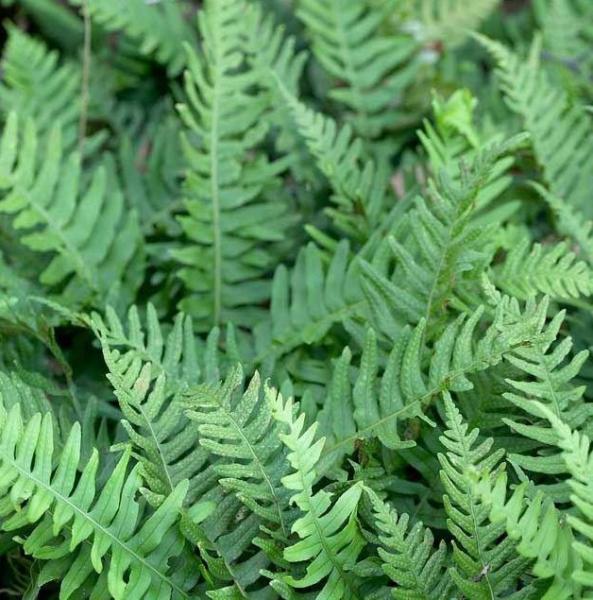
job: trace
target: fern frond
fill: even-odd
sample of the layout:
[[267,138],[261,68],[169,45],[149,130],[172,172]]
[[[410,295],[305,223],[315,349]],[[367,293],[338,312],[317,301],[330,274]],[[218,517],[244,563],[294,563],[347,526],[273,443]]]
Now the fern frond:
[[183,144],[189,167],[185,182],[185,206],[188,213],[179,219],[191,244],[171,252],[183,266],[178,273],[191,293],[181,303],[182,309],[196,318],[196,325],[203,330],[230,320],[238,325],[252,325],[262,313],[257,306],[269,297],[269,285],[265,277],[280,261],[286,248],[291,246],[285,233],[297,221],[278,185],[277,175],[287,167],[285,161],[270,162],[265,154],[255,151],[267,132],[266,120],[260,119],[267,107],[266,95],[252,90],[258,86],[258,71],[240,71],[245,59],[243,16],[245,5],[242,0],[209,0],[200,14],[199,23],[204,45],[204,54],[199,56],[188,48],[188,69],[185,80],[188,104],[180,106],[180,113],[187,129]]
[[350,572],[365,544],[359,529],[356,517],[358,503],[363,490],[362,482],[355,484],[333,502],[329,493],[323,489],[315,493],[313,488],[317,475],[315,468],[322,451],[324,439],[315,441],[316,424],[304,431],[304,413],[294,420],[292,402],[279,399],[275,411],[277,420],[289,427],[289,433],[281,434],[280,438],[289,451],[288,460],[294,471],[282,479],[283,486],[294,493],[291,499],[304,514],[292,525],[292,530],[301,539],[284,550],[284,558],[291,563],[307,562],[305,576],[298,578],[288,574],[275,576],[271,586],[277,587],[282,585],[297,589],[305,589],[323,582],[323,587],[316,597],[326,599],[334,598],[355,599],[361,597],[356,576]]
[[130,286],[137,286],[138,268],[142,269],[142,250],[137,216],[134,211],[126,211],[123,197],[117,186],[112,167],[108,160],[93,173],[90,182],[84,188],[81,180],[81,168],[79,155],[63,156],[61,130],[55,127],[47,139],[51,151],[42,156],[38,149],[38,139],[35,125],[30,120],[23,126],[18,120],[15,113],[11,113],[3,131],[0,149],[0,182],[4,192],[0,201],[0,212],[15,215],[12,226],[18,232],[22,243],[36,252],[56,254],[39,276],[41,283],[52,289],[61,288],[61,295],[72,302],[84,301],[97,294],[115,294],[114,299],[126,289],[118,289],[128,276]]
[[431,531],[418,522],[411,527],[409,525],[410,517],[406,514],[399,514],[372,492],[370,492],[376,526],[379,531],[379,539],[381,543],[378,553],[383,562],[382,567],[384,572],[397,586],[391,590],[391,596],[396,600],[440,600],[449,596],[452,583],[445,569],[447,554],[445,541],[441,541],[436,551],[434,547],[434,538]]
[[[537,340],[545,321],[547,302],[528,303],[524,311],[515,312],[519,307],[507,297],[499,303],[493,323],[478,334],[477,329],[483,310],[479,309],[467,318],[461,317],[448,325],[430,352],[431,356],[427,369],[423,368],[428,352],[423,342],[425,325],[423,321],[413,329],[405,328],[393,344],[382,377],[378,377],[378,352],[374,333],[369,333],[359,372],[351,385],[345,364],[338,362],[337,378],[332,384],[342,391],[340,395],[329,394],[327,411],[333,412],[341,409],[332,407],[334,402],[344,403],[352,397],[353,405],[352,409],[357,431],[350,433],[351,427],[336,421],[334,440],[323,452],[324,464],[335,454],[351,448],[354,441],[377,436],[388,448],[403,444],[397,430],[398,420],[419,413],[445,391],[460,392],[472,389],[470,376],[500,363],[507,354],[513,353],[523,345]],[[348,434],[340,437],[339,430]],[[349,363],[348,354],[343,361]]]
[[16,532],[25,552],[45,563],[38,580],[43,584],[56,578],[61,580],[61,598],[68,598],[85,586],[89,577],[116,598],[144,598],[149,589],[165,599],[188,598],[197,580],[184,553],[184,543],[176,527],[180,507],[187,490],[187,482],[181,482],[155,512],[144,511],[136,498],[140,482],[137,468],[129,470],[130,453],[126,450],[102,487],[97,488],[98,452],[94,451],[86,465],[80,465],[81,433],[78,424],[73,427],[59,455],[55,456],[52,420],[49,413],[43,416],[37,414],[24,424],[17,405],[8,412],[0,410],[1,526],[6,531]]
[[345,239],[339,243],[328,265],[324,265],[323,255],[315,245],[310,243],[300,252],[291,271],[282,265],[276,270],[272,284],[270,314],[268,318],[257,325],[254,331],[256,348],[256,363],[266,364],[266,372],[270,372],[272,367],[270,363],[302,345],[312,345],[323,339],[334,324],[348,322],[360,316],[364,311],[365,303],[357,283],[355,264],[350,260],[348,243]]
[[592,125],[591,119],[582,106],[571,102],[563,91],[552,84],[539,63],[540,41],[536,39],[526,60],[499,43],[484,37],[477,38],[487,48],[496,60],[503,91],[512,110],[521,116],[525,130],[529,133],[535,155],[543,170],[543,176],[546,184],[554,195],[562,199],[573,207],[582,210],[587,217],[591,217],[589,173],[593,170],[593,146],[589,135]]
[[442,466],[441,477],[446,492],[444,503],[448,518],[448,528],[453,537],[453,559],[456,565],[450,572],[452,579],[463,594],[475,599],[499,597],[505,590],[513,588],[515,582],[526,568],[526,560],[515,555],[514,544],[510,538],[501,539],[505,525],[488,522],[489,509],[475,492],[472,477],[476,474],[481,477],[495,479],[504,450],[490,452],[494,441],[490,438],[476,445],[479,434],[477,429],[468,432],[468,428],[448,393],[444,398],[447,429],[440,439],[447,450],[447,454],[439,454],[439,460]]
[[187,417],[197,424],[200,445],[212,454],[221,458],[214,466],[220,485],[237,496],[247,507],[266,522],[278,526],[285,537],[289,534],[290,525],[286,512],[288,497],[280,482],[281,478],[286,474],[284,449],[280,439],[283,429],[273,418],[273,411],[282,400],[274,389],[266,385],[262,393],[259,375],[255,374],[244,393],[236,398],[243,379],[242,369],[238,366],[227,378],[224,384],[217,390],[208,385],[186,393]]
[[468,39],[470,32],[479,30],[481,25],[500,4],[500,0],[477,0],[469,4],[461,0],[419,0],[420,37],[429,41],[439,41],[452,48],[458,46]]
[[472,222],[478,195],[489,180],[498,158],[524,138],[519,137],[486,149],[477,158],[472,168],[462,174],[461,184],[455,184],[445,172],[429,186],[431,197],[427,200],[418,197],[410,222],[410,228],[398,239],[390,236],[385,243],[395,262],[395,266],[380,253],[376,266],[361,260],[365,295],[382,331],[392,339],[406,322],[415,325],[425,318],[429,336],[438,333],[450,310],[449,305],[455,302],[456,291],[476,278],[478,269],[489,256],[483,252],[491,234],[490,229]]
[[298,16],[303,21],[312,40],[313,51],[320,64],[342,85],[333,87],[329,96],[343,104],[353,113],[352,122],[357,135],[367,139],[376,137],[385,129],[396,126],[400,116],[397,105],[403,91],[414,76],[417,66],[412,60],[419,46],[412,37],[401,33],[387,36],[380,30],[385,18],[386,10],[368,10],[368,4],[361,0],[350,0],[347,4],[336,0],[302,0],[299,5]]
[[574,538],[570,527],[566,526],[563,516],[555,507],[552,501],[541,492],[534,495],[530,492],[528,482],[522,483],[511,492],[507,484],[507,475],[504,471],[494,480],[490,477],[478,481],[475,489],[490,510],[489,519],[496,524],[503,524],[509,537],[516,542],[516,552],[532,562],[531,570],[534,575],[545,580],[551,579],[542,600],[562,600],[572,597],[570,582],[572,574],[580,565],[579,557],[572,549]]
[[88,10],[92,20],[109,31],[123,31],[135,42],[140,53],[152,57],[167,67],[167,71],[170,76],[178,75],[186,65],[186,58],[183,46],[185,42],[195,47],[197,41],[193,28],[188,21],[185,14],[192,7],[184,1],[167,2],[146,2],[142,0],[127,0],[123,2],[116,0],[68,0],[72,5],[83,6]]
[[578,260],[576,255],[568,249],[565,241],[549,246],[538,244],[531,245],[528,236],[525,236],[509,250],[505,259],[500,268],[495,268],[493,282],[505,293],[521,299],[540,293],[548,295],[551,299],[564,300],[590,296],[593,292],[593,272],[585,262]]
[[[514,431],[536,443],[536,448],[525,455],[509,454],[509,460],[529,472],[556,475],[563,473],[564,469],[560,455],[551,452],[550,446],[555,446],[557,441],[554,432],[542,422],[539,413],[536,409],[539,404],[545,405],[558,417],[574,428],[586,427],[593,416],[593,407],[583,402],[585,385],[576,385],[572,382],[578,375],[589,354],[587,350],[583,350],[566,361],[572,350],[572,341],[569,336],[558,342],[557,337],[565,315],[563,311],[556,315],[543,331],[539,339],[528,347],[518,348],[514,354],[505,358],[529,379],[524,380],[516,378],[506,380],[514,390],[503,395],[522,411],[522,417],[504,418],[504,422]],[[560,483],[544,485],[544,489],[558,499],[566,499],[566,486]]]

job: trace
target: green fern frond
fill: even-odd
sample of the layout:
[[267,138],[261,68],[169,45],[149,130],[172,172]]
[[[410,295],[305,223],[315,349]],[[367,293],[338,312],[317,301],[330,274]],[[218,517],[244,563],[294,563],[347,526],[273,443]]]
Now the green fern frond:
[[379,531],[379,538],[381,545],[378,550],[384,572],[397,586],[391,590],[391,596],[396,600],[440,600],[449,596],[452,583],[445,570],[447,554],[445,541],[441,541],[436,551],[434,547],[433,533],[419,522],[410,527],[408,514],[399,515],[389,505],[378,498],[375,493],[370,493],[376,526]]
[[555,507],[552,501],[542,492],[535,494],[530,493],[528,482],[522,483],[511,492],[508,488],[508,475],[503,472],[494,481],[490,476],[476,483],[476,491],[490,510],[489,518],[494,523],[503,525],[509,537],[516,542],[516,552],[532,562],[531,570],[534,575],[545,580],[551,580],[546,588],[541,600],[562,600],[572,597],[570,582],[572,574],[581,565],[578,556],[572,549],[574,538],[570,527],[566,526],[563,516]]
[[406,322],[415,325],[425,318],[429,336],[438,333],[455,299],[456,292],[476,279],[478,269],[489,256],[484,250],[492,230],[472,222],[478,195],[489,180],[498,158],[524,138],[520,136],[501,145],[497,144],[483,151],[477,158],[472,168],[462,172],[461,183],[455,184],[444,170],[435,182],[430,183],[430,199],[418,198],[410,220],[410,228],[398,239],[390,236],[385,243],[393,258],[386,261],[380,253],[376,266],[361,260],[365,294],[371,308],[377,315],[376,320],[383,332],[393,338]]
[[495,267],[493,281],[503,292],[521,299],[541,293],[559,301],[591,296],[593,292],[593,272],[585,262],[578,260],[576,255],[569,250],[565,241],[549,246],[538,244],[531,245],[528,236],[525,236],[508,251],[505,261],[499,268]]
[[562,199],[573,207],[582,210],[586,216],[591,217],[590,201],[590,187],[587,176],[593,169],[593,145],[590,140],[591,120],[583,106],[571,102],[563,91],[552,85],[546,73],[539,64],[540,40],[535,41],[527,59],[517,55],[498,42],[479,36],[479,40],[489,51],[496,60],[504,94],[511,109],[522,117],[524,129],[529,133],[536,158],[543,170],[543,176],[546,184],[554,195]]
[[[335,420],[334,441],[323,451],[323,464],[352,447],[355,441],[377,436],[386,447],[401,447],[402,442],[397,431],[397,422],[407,416],[417,415],[445,391],[460,392],[472,389],[471,375],[487,369],[501,362],[505,356],[538,339],[545,321],[547,302],[528,303],[524,311],[520,311],[517,302],[504,297],[499,304],[493,323],[478,335],[477,328],[484,310],[480,308],[467,318],[460,317],[446,328],[430,352],[431,356],[427,369],[423,368],[428,352],[423,342],[425,323],[421,323],[413,329],[404,328],[393,344],[382,376],[378,378],[378,350],[374,333],[369,333],[360,368],[352,383],[348,374],[349,358],[347,353],[338,363],[326,410],[330,415],[341,409],[333,403],[345,403],[352,397],[352,412],[356,430],[351,434],[351,423]],[[340,393],[333,394],[333,385]]]
[[15,533],[25,552],[45,563],[38,578],[40,585],[58,578],[61,582],[60,598],[68,599],[90,579],[115,598],[144,598],[149,589],[165,599],[188,598],[196,580],[191,564],[184,555],[184,543],[176,527],[179,510],[187,489],[187,482],[181,482],[155,512],[144,511],[136,498],[140,483],[137,467],[129,471],[130,452],[126,450],[102,487],[97,486],[98,454],[95,450],[85,465],[80,465],[81,433],[78,424],[73,427],[59,455],[55,455],[52,419],[49,413],[44,416],[37,414],[24,424],[17,405],[9,412],[0,410],[0,441],[2,529]]
[[262,392],[259,374],[255,374],[244,393],[236,398],[243,379],[242,369],[238,366],[227,378],[223,386],[217,389],[207,386],[187,392],[185,404],[190,408],[185,412],[190,420],[196,423],[200,446],[221,459],[213,465],[220,484],[224,489],[233,493],[253,512],[268,523],[278,526],[285,537],[289,535],[290,525],[287,513],[288,497],[280,482],[281,478],[286,474],[285,455],[280,439],[283,429],[273,418],[273,412],[282,399],[274,389],[266,385]]
[[31,121],[20,124],[15,113],[11,113],[4,128],[0,145],[0,186],[3,192],[0,202],[0,212],[14,215],[12,225],[24,245],[36,252],[51,253],[55,255],[39,276],[40,282],[51,289],[61,288],[62,297],[74,303],[88,300],[99,293],[104,298],[130,292],[122,284],[127,278],[132,291],[142,273],[142,244],[137,216],[134,210],[127,210],[115,176],[112,163],[108,158],[92,174],[90,181],[81,180],[80,158],[76,153],[64,156],[62,134],[60,128],[53,128],[46,142],[51,151],[41,153],[36,127]]
[[277,83],[282,92],[285,100],[292,111],[296,124],[320,170],[327,179],[334,193],[331,198],[336,207],[325,209],[328,215],[342,231],[350,236],[365,242],[377,226],[386,207],[389,178],[386,164],[377,165],[365,156],[362,140],[356,137],[348,124],[340,128],[333,119],[311,109],[302,103],[284,87],[279,79]]
[[514,544],[510,538],[501,539],[505,525],[488,522],[489,508],[474,491],[473,477],[496,478],[504,450],[491,452],[493,440],[489,438],[476,445],[479,434],[477,429],[468,432],[468,428],[448,393],[444,397],[447,430],[440,439],[447,450],[447,454],[439,454],[439,460],[442,466],[441,477],[446,492],[444,503],[448,518],[448,528],[453,537],[453,559],[456,566],[450,570],[451,577],[461,592],[474,600],[501,597],[506,590],[513,588],[515,582],[526,568],[526,560],[515,555]]
[[167,67],[167,71],[170,76],[178,75],[186,65],[186,58],[183,46],[184,42],[196,46],[196,38],[194,30],[185,17],[185,11],[191,11],[191,5],[183,1],[147,2],[140,0],[127,0],[123,2],[116,0],[68,0],[72,5],[84,7],[89,13],[93,21],[109,31],[124,31],[137,45],[137,50],[142,54],[152,57]]
[[243,13],[246,5],[240,0],[208,0],[199,18],[204,47],[200,56],[188,48],[188,68],[185,88],[189,103],[179,108],[187,130],[182,142],[189,166],[184,188],[186,215],[179,218],[190,244],[172,251],[173,257],[184,266],[178,272],[190,293],[181,304],[182,309],[196,318],[196,324],[202,331],[227,320],[239,325],[252,325],[262,314],[256,305],[268,299],[270,283],[264,278],[280,261],[289,244],[286,233],[297,220],[280,188],[277,177],[286,167],[286,160],[271,161],[255,149],[267,133],[267,123],[261,118],[267,107],[267,95],[257,91],[259,73],[252,71],[240,72],[245,60]]
[[[527,376],[526,380],[515,378],[506,380],[514,390],[503,395],[522,411],[522,417],[504,418],[504,422],[514,431],[535,442],[536,447],[524,455],[514,453],[509,455],[509,460],[529,472],[556,475],[564,473],[564,467],[560,456],[552,452],[550,446],[555,446],[557,441],[556,436],[546,423],[542,423],[537,406],[542,404],[548,407],[556,416],[575,428],[587,426],[593,416],[593,408],[583,402],[585,385],[576,385],[572,382],[578,375],[589,354],[587,350],[583,350],[567,361],[573,346],[571,338],[567,337],[557,343],[557,337],[565,316],[564,310],[556,315],[543,331],[539,339],[529,346],[518,348],[514,354],[506,357],[507,361]],[[562,482],[545,484],[544,489],[558,499],[566,499],[566,487]]]
[[350,322],[360,316],[366,305],[357,285],[356,268],[349,255],[349,243],[345,240],[339,243],[335,252],[326,267],[321,251],[311,242],[300,252],[291,271],[282,265],[276,270],[272,284],[270,314],[269,318],[257,325],[254,331],[257,356],[256,362],[266,364],[266,372],[271,372],[274,361],[302,345],[311,345],[323,339],[334,324]]
[[365,545],[356,520],[357,508],[363,489],[362,483],[356,483],[333,502],[329,493],[323,489],[314,493],[313,488],[317,475],[315,468],[321,454],[324,442],[323,438],[315,442],[316,424],[304,431],[304,413],[294,420],[291,400],[284,403],[279,399],[275,409],[276,419],[289,428],[289,433],[281,434],[280,438],[289,451],[288,460],[294,471],[282,479],[284,487],[294,493],[291,499],[304,514],[292,525],[292,530],[301,539],[284,550],[284,558],[291,563],[307,563],[305,575],[299,578],[289,575],[276,575],[272,587],[286,586],[296,589],[305,589],[323,582],[323,586],[316,598],[328,600],[334,598],[354,599],[361,598],[356,577],[351,570]]
[[299,3],[298,17],[303,21],[312,40],[313,51],[318,61],[341,84],[330,91],[330,97],[346,106],[353,114],[351,121],[357,134],[365,139],[377,137],[384,129],[396,127],[400,116],[397,106],[403,91],[412,79],[418,67],[414,60],[418,45],[411,36],[401,33],[388,36],[381,31],[387,10],[368,10],[368,4],[362,0],[350,0],[347,4],[336,0],[304,0]]
[[418,17],[420,21],[419,34],[422,39],[430,41],[439,41],[448,46],[453,48],[463,43],[469,36],[471,31],[477,31],[483,23],[496,8],[500,4],[500,0],[476,0],[469,4],[463,0],[418,0],[419,4]]

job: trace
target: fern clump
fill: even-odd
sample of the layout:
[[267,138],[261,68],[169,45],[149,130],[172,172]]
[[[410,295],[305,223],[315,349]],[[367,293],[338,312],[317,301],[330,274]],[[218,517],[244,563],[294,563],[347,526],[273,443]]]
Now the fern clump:
[[592,376],[593,214],[589,198],[593,183],[591,128],[593,11],[588,0],[513,2],[486,0],[5,0],[0,54],[0,596],[24,598],[185,600],[220,599],[579,600],[593,596],[593,408]]

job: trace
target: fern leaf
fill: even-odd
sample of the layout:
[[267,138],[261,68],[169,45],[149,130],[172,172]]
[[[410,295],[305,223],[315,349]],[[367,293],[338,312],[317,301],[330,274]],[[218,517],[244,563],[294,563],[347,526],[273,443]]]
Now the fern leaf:
[[357,134],[367,139],[378,136],[384,129],[397,125],[399,115],[397,108],[393,108],[417,68],[413,60],[418,47],[412,36],[401,34],[385,36],[381,30],[386,11],[380,10],[368,10],[367,4],[361,0],[352,0],[346,4],[337,0],[303,0],[299,6],[298,16],[304,22],[312,39],[314,54],[323,67],[343,85],[334,87],[330,92],[330,97],[343,104],[353,113],[352,123]]
[[280,482],[285,473],[285,454],[279,438],[282,430],[274,420],[272,412],[281,400],[275,390],[266,386],[262,393],[259,375],[255,374],[244,393],[236,400],[237,389],[242,383],[242,370],[238,366],[219,389],[204,388],[188,392],[186,404],[190,407],[186,414],[197,425],[200,445],[214,455],[219,456],[222,460],[216,463],[214,469],[223,488],[234,493],[252,511],[267,522],[278,526],[286,538],[290,529],[286,509],[288,498]]
[[238,72],[246,60],[242,20],[245,6],[241,0],[209,0],[200,15],[200,26],[206,55],[198,57],[193,50],[188,50],[189,67],[186,73],[186,91],[189,102],[179,108],[187,130],[182,144],[190,167],[185,182],[186,214],[179,219],[191,244],[173,251],[173,257],[183,265],[179,275],[191,293],[181,304],[183,309],[196,318],[196,325],[205,330],[224,321],[232,321],[238,325],[252,325],[262,312],[255,306],[269,297],[269,284],[264,278],[280,260],[287,244],[286,232],[296,221],[278,187],[277,175],[287,167],[282,160],[271,162],[260,152],[256,158],[250,156],[266,134],[266,121],[261,118],[267,106],[266,94],[251,91],[258,82],[258,72]]
[[525,560],[516,556],[511,538],[500,539],[505,525],[488,522],[489,510],[476,493],[472,479],[472,473],[487,478],[495,478],[504,450],[490,452],[494,441],[490,438],[476,445],[479,431],[475,429],[469,432],[467,425],[448,394],[444,394],[447,430],[441,440],[447,451],[446,455],[438,454],[442,466],[441,477],[446,492],[444,503],[448,518],[448,527],[453,537],[453,560],[457,566],[450,571],[452,579],[463,594],[475,599],[500,597],[505,590],[513,588],[515,581],[526,568]]
[[305,575],[299,579],[289,575],[277,576],[271,584],[275,587],[285,585],[291,588],[304,589],[324,581],[323,587],[318,594],[317,598],[361,598],[355,576],[350,572],[365,544],[358,528],[356,510],[363,488],[361,482],[352,486],[332,503],[330,494],[324,490],[313,493],[313,485],[316,479],[315,466],[319,459],[324,442],[323,438],[314,442],[316,425],[304,431],[304,414],[294,420],[292,402],[288,401],[283,405],[280,400],[276,407],[276,418],[289,428],[289,433],[280,436],[289,451],[288,460],[294,471],[282,479],[285,489],[295,492],[290,501],[296,504],[303,514],[291,527],[301,540],[284,550],[284,558],[291,563],[309,561]]
[[19,409],[16,405],[10,412],[0,411],[0,460],[2,467],[0,490],[2,498],[2,527],[5,531],[22,532],[19,538],[25,552],[46,562],[39,577],[43,583],[59,577],[61,581],[61,598],[69,598],[91,577],[98,578],[98,585],[105,585],[114,598],[143,598],[149,589],[163,598],[187,598],[196,581],[187,564],[178,569],[172,567],[167,561],[181,559],[185,545],[176,528],[179,510],[187,489],[187,482],[180,483],[155,512],[144,514],[136,498],[140,482],[137,469],[128,470],[130,452],[126,451],[103,486],[97,490],[98,454],[96,450],[84,466],[80,465],[81,434],[78,424],[72,428],[54,466],[54,447],[51,415],[38,414],[23,424]]
[[378,550],[384,572],[397,586],[392,590],[392,597],[396,600],[439,600],[449,596],[452,583],[445,570],[445,563],[447,555],[445,542],[441,541],[437,550],[434,550],[434,538],[432,532],[419,522],[409,527],[409,516],[405,514],[399,515],[373,493],[370,493],[374,514],[381,544]]

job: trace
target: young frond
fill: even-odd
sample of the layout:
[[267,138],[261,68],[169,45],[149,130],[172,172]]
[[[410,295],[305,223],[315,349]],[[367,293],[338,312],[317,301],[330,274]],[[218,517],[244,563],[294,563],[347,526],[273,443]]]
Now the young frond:
[[365,544],[357,522],[357,508],[363,489],[362,483],[355,484],[333,501],[330,494],[324,490],[314,492],[313,487],[317,477],[316,468],[323,448],[324,438],[315,441],[316,424],[304,430],[305,415],[301,414],[295,421],[292,402],[288,400],[283,404],[278,400],[275,411],[275,418],[289,429],[288,433],[281,434],[280,438],[289,451],[287,458],[294,472],[282,478],[282,483],[286,489],[294,493],[290,501],[296,505],[303,514],[291,527],[301,540],[284,549],[284,558],[290,563],[307,562],[305,576],[298,578],[288,574],[277,575],[272,582],[273,587],[284,586],[296,589],[305,589],[323,582],[323,587],[316,597],[328,600],[335,598],[353,599],[360,598],[357,577],[350,572]]
[[269,283],[265,278],[280,261],[290,243],[286,233],[297,220],[279,186],[277,175],[285,170],[287,163],[281,159],[272,162],[256,149],[267,133],[267,121],[261,118],[267,108],[268,96],[257,89],[259,73],[252,70],[242,71],[246,58],[245,53],[243,15],[246,6],[242,0],[208,0],[198,18],[204,46],[200,54],[188,48],[188,69],[184,80],[188,102],[179,108],[186,130],[182,143],[189,167],[184,186],[186,214],[179,218],[189,243],[172,251],[173,256],[182,266],[178,273],[190,293],[182,302],[181,307],[195,318],[195,324],[202,331],[224,322],[231,321],[238,325],[253,325],[262,314],[257,305],[269,298]]
[[495,479],[504,450],[491,451],[493,443],[491,438],[477,443],[479,433],[477,429],[468,432],[468,427],[449,394],[444,394],[444,400],[447,429],[440,439],[447,450],[446,454],[439,454],[439,460],[442,466],[441,477],[445,490],[444,503],[448,518],[448,528],[453,537],[453,559],[456,566],[450,570],[451,577],[461,592],[468,597],[478,600],[498,597],[508,589],[512,589],[516,581],[526,568],[526,561],[515,553],[513,541],[508,537],[503,537],[504,523],[489,523],[489,508],[476,493],[474,478]]
[[39,275],[40,282],[52,290],[60,289],[61,297],[72,303],[92,301],[99,294],[103,300],[111,296],[114,301],[134,291],[142,276],[143,262],[143,245],[136,212],[127,208],[119,188],[112,163],[107,156],[102,164],[91,173],[89,182],[81,176],[81,162],[79,154],[64,155],[61,129],[55,126],[48,135],[47,146],[52,151],[44,151],[40,148],[37,130],[32,121],[20,122],[15,113],[11,113],[5,125],[0,144],[0,212],[13,215],[12,226],[23,244],[34,251],[55,255]]
[[351,121],[357,134],[365,139],[377,137],[384,129],[397,127],[400,117],[398,106],[403,92],[419,68],[414,58],[418,48],[417,42],[409,35],[400,33],[387,36],[381,30],[387,10],[368,10],[368,4],[362,0],[350,0],[346,3],[339,0],[303,0],[299,5],[298,15],[305,25],[312,41],[313,52],[320,63],[339,83],[330,92],[330,97],[343,104],[352,115]]
[[166,600],[190,598],[190,591],[196,583],[195,566],[184,550],[185,546],[176,524],[180,508],[187,490],[187,481],[180,482],[155,512],[148,510],[137,499],[140,483],[138,467],[129,469],[130,452],[126,450],[103,485],[98,486],[98,451],[94,451],[86,463],[81,465],[81,430],[79,424],[74,424],[60,452],[55,447],[51,413],[36,415],[24,423],[17,404],[7,413],[3,407],[0,411],[0,491],[2,511],[2,529],[15,535],[25,552],[44,563],[37,578],[39,586],[58,578],[61,587],[60,597],[66,599],[83,589],[108,591],[114,599],[143,599],[149,591]]
[[434,547],[434,538],[431,531],[418,522],[412,526],[409,525],[410,517],[406,514],[399,515],[389,505],[370,492],[376,527],[379,531],[379,539],[381,543],[378,550],[384,572],[397,586],[391,590],[394,600],[440,600],[450,596],[451,581],[445,569],[447,554],[445,541],[441,541],[436,551]]

